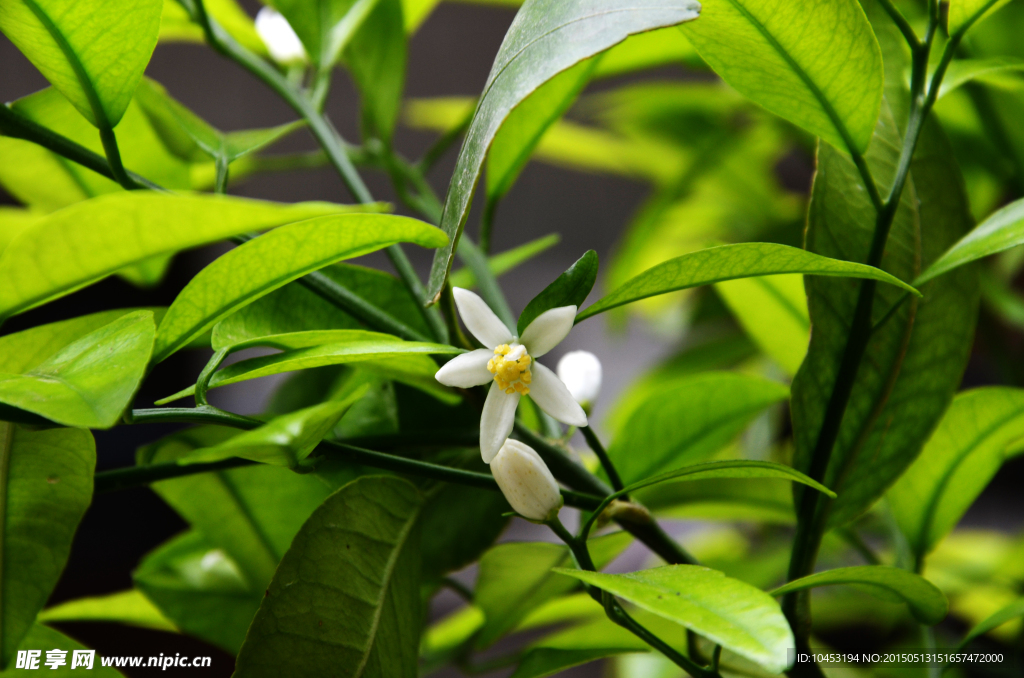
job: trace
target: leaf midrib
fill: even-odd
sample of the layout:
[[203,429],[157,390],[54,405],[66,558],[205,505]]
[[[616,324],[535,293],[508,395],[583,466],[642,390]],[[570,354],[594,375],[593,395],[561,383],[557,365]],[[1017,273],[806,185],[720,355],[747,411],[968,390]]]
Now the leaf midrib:
[[50,35],[68,61],[86,96],[96,118],[97,127],[104,129],[112,129],[112,126],[101,104],[98,93],[93,86],[84,66],[71,46],[49,16],[38,4],[35,0],[21,0],[33,13]]

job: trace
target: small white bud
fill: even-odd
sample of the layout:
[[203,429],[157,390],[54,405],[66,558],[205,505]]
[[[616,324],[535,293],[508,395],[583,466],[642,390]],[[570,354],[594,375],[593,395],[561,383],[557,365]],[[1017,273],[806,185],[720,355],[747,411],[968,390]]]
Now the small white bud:
[[264,7],[259,10],[255,19],[255,30],[265,44],[272,58],[277,62],[284,65],[292,65],[306,62],[307,56],[303,45],[286,18],[277,11],[269,7]]
[[538,521],[544,521],[556,516],[563,503],[557,482],[544,462],[536,451],[524,443],[512,439],[508,439],[491,462],[491,471],[505,497],[514,510],[525,518]]
[[596,399],[600,391],[602,380],[602,367],[598,358],[592,353],[580,350],[567,353],[562,357],[557,366],[557,374],[559,378],[566,386],[573,398],[582,406],[587,407]]

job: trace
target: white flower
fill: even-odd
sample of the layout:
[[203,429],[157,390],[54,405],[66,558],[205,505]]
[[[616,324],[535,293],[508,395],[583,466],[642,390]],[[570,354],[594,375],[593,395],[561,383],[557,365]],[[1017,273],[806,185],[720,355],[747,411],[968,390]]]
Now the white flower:
[[563,502],[557,483],[547,466],[536,451],[518,440],[507,439],[491,462],[491,472],[508,502],[517,513],[531,520],[543,521],[553,518],[561,507]]
[[602,367],[600,361],[594,354],[587,351],[580,350],[567,353],[561,358],[557,366],[557,374],[577,402],[586,408],[598,397],[602,382]]
[[255,19],[255,30],[265,44],[272,58],[278,63],[288,65],[307,62],[307,56],[302,43],[285,17],[271,7],[264,7],[259,10]]
[[538,316],[524,331],[522,337],[515,337],[479,296],[465,289],[453,288],[454,298],[460,315],[468,329],[484,346],[493,347],[475,350],[452,359],[436,373],[436,380],[448,386],[467,388],[493,382],[486,398],[480,423],[480,447],[484,463],[490,463],[512,431],[516,410],[521,396],[529,394],[540,408],[558,421],[575,426],[587,426],[587,416],[557,375],[534,360],[552,350],[571,331],[577,310],[576,305],[551,309]]

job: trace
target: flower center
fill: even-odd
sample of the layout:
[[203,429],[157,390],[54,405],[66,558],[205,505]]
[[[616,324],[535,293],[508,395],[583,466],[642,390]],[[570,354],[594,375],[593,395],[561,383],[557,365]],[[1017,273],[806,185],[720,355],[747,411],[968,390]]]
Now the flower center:
[[508,394],[519,393],[524,395],[529,393],[529,384],[533,381],[529,366],[533,360],[528,354],[525,346],[518,344],[511,345],[503,344],[494,349],[495,356],[487,364],[487,368],[494,376],[494,381]]

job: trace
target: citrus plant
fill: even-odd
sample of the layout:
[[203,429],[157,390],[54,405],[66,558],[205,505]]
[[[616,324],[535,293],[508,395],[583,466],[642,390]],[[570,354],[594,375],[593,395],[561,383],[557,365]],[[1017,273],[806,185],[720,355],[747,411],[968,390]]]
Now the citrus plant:
[[[1005,337],[997,322],[1022,328],[1024,303],[1014,288],[1024,236],[1024,5],[996,0],[490,0],[517,10],[477,99],[404,97],[408,41],[439,0],[269,0],[254,20],[233,0],[0,0],[0,29],[52,85],[0,108],[0,185],[24,206],[0,209],[0,323],[116,275],[140,287],[159,283],[176,253],[219,242],[234,245],[186,283],[168,307],[131,308],[112,298],[109,309],[0,335],[0,670],[13,669],[19,649],[72,642],[47,625],[71,621],[111,621],[189,634],[236,656],[235,676],[418,676],[453,665],[469,673],[512,667],[515,678],[535,678],[608,657],[617,676],[824,675],[852,655],[819,665],[810,650],[850,649],[849,629],[873,628],[867,649],[917,648],[934,654],[922,670],[1011,675],[1005,665],[947,667],[951,651],[981,647],[1010,661],[1024,611],[1020,536],[954,529],[1024,436],[1024,393],[1012,366],[1000,377],[1011,384],[960,390],[981,310],[987,342]],[[645,182],[651,191],[603,267],[591,249],[514,316],[497,279],[555,244],[556,236],[492,253],[500,206],[530,159]],[[148,485],[190,525],[139,562],[130,591],[47,606],[93,494]],[[296,122],[268,129],[219,131],[143,74],[159,42],[196,42],[258,79],[294,111]],[[603,366],[586,351],[547,366],[543,358],[580,323],[604,313],[616,323],[652,323],[682,339],[678,353],[625,389],[602,422],[593,421]],[[234,181],[311,164],[333,167],[353,201],[281,203],[231,196]],[[138,450],[135,466],[96,473],[94,430],[170,423],[180,429]],[[152,403],[137,403],[139,389],[158,365],[181,351],[204,351],[209,360],[188,388]],[[265,413],[247,417],[210,404],[211,389],[287,372]],[[360,95],[361,140],[344,140],[323,113],[337,70],[347,71]],[[398,122],[440,135],[424,157],[412,162],[393,143]],[[782,186],[777,166],[813,154],[815,173],[809,196]],[[549,527],[551,542],[496,542],[513,518]],[[436,195],[425,175],[456,144],[460,150],[444,196]],[[303,130],[320,146],[313,155],[274,155],[268,146]],[[368,170],[386,174],[401,205],[375,201],[362,177]],[[442,588],[456,589],[466,604],[440,620],[426,612]],[[649,553],[649,567],[631,572],[608,566],[632,543]],[[714,528],[678,538],[664,528],[673,519],[702,519]],[[626,78],[666,64],[684,65],[688,79]],[[385,251],[394,273],[344,262]],[[433,252],[425,279],[409,261],[410,245]],[[476,563],[474,585],[450,576]]]

